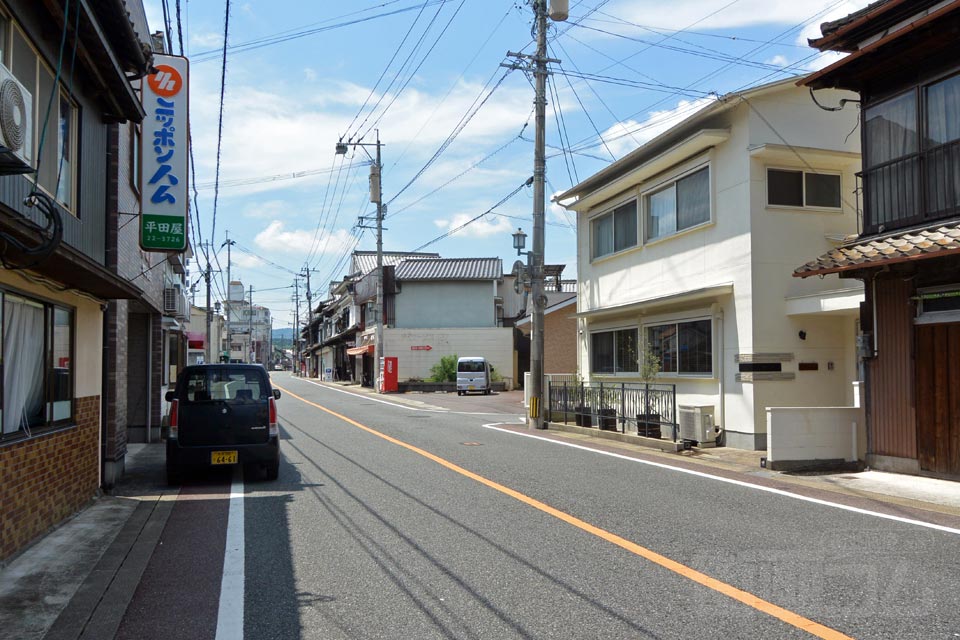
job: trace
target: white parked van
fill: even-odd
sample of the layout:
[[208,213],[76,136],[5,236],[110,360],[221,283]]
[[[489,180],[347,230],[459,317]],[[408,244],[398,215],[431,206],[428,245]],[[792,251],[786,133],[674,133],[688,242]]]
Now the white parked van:
[[457,364],[457,391],[459,396],[471,391],[481,392],[487,395],[491,393],[491,375],[489,363],[482,357],[460,357]]

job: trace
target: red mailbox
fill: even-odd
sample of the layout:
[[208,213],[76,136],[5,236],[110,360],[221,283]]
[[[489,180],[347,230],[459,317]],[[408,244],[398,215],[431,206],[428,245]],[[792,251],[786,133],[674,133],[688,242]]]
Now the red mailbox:
[[384,357],[384,362],[382,376],[383,382],[381,392],[398,392],[398,357]]

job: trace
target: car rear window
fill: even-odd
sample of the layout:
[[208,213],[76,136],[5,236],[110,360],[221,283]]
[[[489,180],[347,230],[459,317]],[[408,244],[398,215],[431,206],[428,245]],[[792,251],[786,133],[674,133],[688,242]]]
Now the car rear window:
[[265,401],[269,396],[269,390],[259,372],[253,371],[235,371],[219,369],[189,371],[184,381],[185,385],[185,402],[223,401],[234,402],[244,402]]
[[458,371],[463,372],[484,372],[484,365],[483,361],[462,361],[458,363]]

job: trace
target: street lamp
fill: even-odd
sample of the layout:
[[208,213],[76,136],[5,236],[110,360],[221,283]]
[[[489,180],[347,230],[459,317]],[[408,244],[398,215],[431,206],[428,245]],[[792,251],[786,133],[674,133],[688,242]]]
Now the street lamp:
[[384,349],[383,323],[384,309],[383,274],[382,225],[384,209],[382,199],[381,176],[382,167],[381,156],[381,145],[378,129],[376,143],[349,142],[345,143],[341,141],[335,145],[335,154],[340,155],[346,155],[349,146],[357,147],[376,146],[376,157],[371,165],[369,182],[370,192],[370,202],[375,203],[377,208],[376,217],[377,257],[376,280],[376,323],[374,365],[377,369],[374,384],[376,390],[380,392],[380,373],[383,367]]
[[518,230],[512,234],[513,240],[513,246],[517,251],[518,256],[528,252],[524,252],[527,234],[523,232],[522,228],[518,228]]

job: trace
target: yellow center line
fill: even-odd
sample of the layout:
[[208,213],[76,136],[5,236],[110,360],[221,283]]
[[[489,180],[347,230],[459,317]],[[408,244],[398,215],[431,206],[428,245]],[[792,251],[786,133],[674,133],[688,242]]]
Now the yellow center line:
[[688,579],[824,640],[853,640],[849,636],[765,600],[755,595],[714,578],[610,532],[600,528],[540,501],[461,467],[434,454],[375,430],[330,409],[301,397],[285,389],[278,387],[292,397],[329,414],[353,426],[424,457],[448,469],[473,480],[630,552]]

